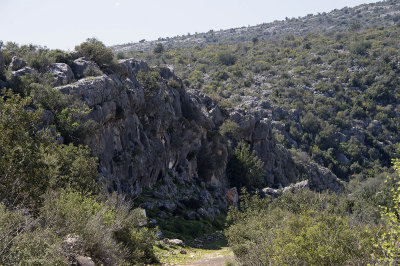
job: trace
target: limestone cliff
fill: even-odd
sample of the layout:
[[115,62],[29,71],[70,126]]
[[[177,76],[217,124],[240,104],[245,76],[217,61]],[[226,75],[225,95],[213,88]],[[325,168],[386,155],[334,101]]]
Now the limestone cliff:
[[[181,81],[167,68],[151,68],[146,64],[132,59],[120,60],[118,68],[113,74],[84,77],[91,63],[82,58],[75,60],[72,70],[76,79],[71,83],[70,69],[64,66],[54,66],[57,82],[61,84],[70,83],[57,88],[64,93],[70,94],[83,100],[92,110],[88,118],[97,122],[98,126],[94,133],[86,136],[84,141],[99,159],[99,179],[106,184],[108,190],[123,193],[134,198],[141,194],[147,196],[141,205],[150,210],[157,209],[161,217],[179,214],[185,215],[189,218],[212,217],[227,208],[225,193],[229,186],[229,181],[226,176],[226,168],[229,156],[228,142],[218,134],[218,128],[224,119],[218,106],[208,97],[196,91],[186,91]],[[290,152],[272,140],[271,125],[268,119],[253,113],[249,115],[239,110],[228,115],[240,125],[241,138],[250,143],[261,159],[265,162],[266,180],[269,185],[288,185],[297,181],[305,174],[310,177],[311,185],[317,190],[327,189],[340,190],[342,186],[330,171],[315,164],[297,165]],[[138,77],[155,72],[158,78],[151,86]]]

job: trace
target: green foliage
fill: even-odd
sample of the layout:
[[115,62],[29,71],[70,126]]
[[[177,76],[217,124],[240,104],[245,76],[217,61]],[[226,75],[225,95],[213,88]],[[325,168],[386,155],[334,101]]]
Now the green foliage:
[[94,258],[99,262],[116,263],[122,263],[124,260],[133,263],[151,263],[156,261],[153,252],[152,247],[154,243],[154,232],[140,225],[146,221],[146,219],[139,210],[131,210],[131,205],[118,196],[114,195],[104,202],[99,201],[92,197],[87,197],[80,193],[62,191],[59,193],[51,193],[47,195],[42,212],[44,219],[45,225],[65,235],[72,232],[81,236],[84,241],[84,249]]
[[155,69],[154,70],[144,71],[140,70],[137,74],[137,78],[143,87],[145,94],[146,99],[148,99],[152,97],[158,93],[160,87],[159,82],[161,79],[160,73]]
[[94,132],[98,125],[92,120],[88,120],[87,116],[91,111],[84,102],[70,95],[63,94],[57,89],[47,87],[49,88],[42,88],[33,90],[32,95],[34,103],[42,108],[50,111],[55,116],[55,125],[57,129],[65,139],[66,143],[74,142],[75,143],[81,143],[83,136],[89,135]]
[[[396,27],[374,28],[369,30],[363,30],[364,25],[357,20],[362,26],[361,30],[348,31],[352,24],[345,21],[336,25],[345,30],[339,33],[315,33],[304,36],[287,38],[283,41],[271,42],[264,39],[275,39],[274,35],[260,37],[256,45],[250,42],[255,33],[244,38],[248,41],[235,40],[234,44],[212,43],[212,32],[206,34],[211,42],[202,47],[174,48],[175,44],[163,52],[163,56],[156,56],[150,51],[131,52],[130,56],[147,61],[153,65],[174,65],[174,71],[189,88],[199,89],[229,111],[238,106],[244,106],[252,111],[257,107],[247,106],[248,96],[255,97],[255,102],[266,102],[275,107],[266,107],[266,112],[272,112],[275,121],[285,124],[276,135],[280,142],[288,148],[294,147],[300,151],[305,152],[317,162],[328,168],[335,174],[345,180],[353,178],[360,173],[371,177],[370,172],[380,168],[381,172],[390,165],[390,160],[394,152],[396,143],[400,142],[400,125],[396,116],[396,107],[399,103],[399,90],[400,82],[398,65],[400,44],[397,40],[400,35],[400,28]],[[349,146],[345,147],[337,144],[341,142],[354,144],[359,146],[359,152]],[[351,162],[343,164],[337,159],[344,154]],[[376,119],[380,125],[376,128],[367,126]],[[370,153],[374,155],[374,160],[368,160]],[[359,139],[357,143],[352,141],[352,137]],[[293,109],[297,115],[291,114]]]
[[119,59],[125,59],[125,54],[123,52],[119,52],[116,54],[116,58]]
[[[71,255],[89,255],[98,264],[127,265],[142,263],[152,263],[157,262],[153,252],[154,236],[153,231],[141,225],[147,221],[139,209],[132,210],[130,204],[117,195],[113,195],[102,201],[91,196],[86,196],[79,192],[62,190],[58,192],[51,191],[45,194],[42,208],[36,216],[30,215],[29,211],[22,209],[8,210],[5,205],[0,202],[0,263],[6,265],[66,265]],[[78,236],[83,240],[83,254],[70,254],[69,251],[63,249],[62,241],[70,234]]]
[[41,132],[38,132],[39,120],[41,116],[41,111],[27,111],[26,109],[30,104],[31,100],[27,98],[24,99],[17,95],[3,91],[3,95],[0,98],[0,197],[2,201],[6,200],[9,204],[20,203],[35,204],[39,197],[46,189],[48,180],[46,178],[46,166],[42,160],[42,155],[41,148],[47,141]]
[[272,202],[268,198],[264,199],[244,193],[241,198],[240,209],[229,209],[228,220],[232,223],[226,231],[228,241],[239,261],[245,265],[324,265],[365,264],[375,262],[369,255],[375,251],[373,244],[374,234],[379,228],[357,222],[352,216],[348,216],[345,209],[341,210],[343,206],[337,196],[326,194],[318,194],[304,189],[285,193],[282,197]]
[[0,264],[5,265],[65,265],[67,262],[67,258],[63,256],[63,252],[61,248],[61,242],[59,237],[52,231],[40,228],[39,224],[34,218],[25,213],[28,211],[23,209],[12,210],[8,210],[4,204],[0,203]]
[[49,187],[53,189],[66,188],[87,193],[98,193],[99,187],[96,181],[98,175],[96,158],[91,157],[91,153],[88,147],[79,146],[75,146],[72,144],[67,145],[58,145],[54,147],[53,152],[44,154],[44,161],[49,168],[49,174],[50,178],[49,183]]
[[88,38],[86,41],[75,47],[75,50],[79,52],[85,57],[89,60],[96,62],[100,67],[104,67],[107,65],[109,66],[113,64],[113,60],[114,56],[112,50],[104,45],[103,43],[95,38]]
[[41,72],[45,72],[47,70],[51,63],[48,56],[48,51],[46,50],[39,49],[37,52],[33,53],[31,53],[28,57],[28,62],[27,60],[28,66],[29,66],[38,70]]
[[[386,229],[379,240],[377,245],[383,249],[382,255],[378,256],[379,262],[385,265],[398,265],[400,261],[400,219],[399,221],[400,213],[400,180],[399,182],[400,174],[400,160],[396,158],[393,162],[397,175],[394,180],[394,184],[391,190],[391,206],[382,206],[381,214],[385,223]],[[387,182],[392,182],[388,177]]]
[[158,43],[153,50],[154,53],[157,54],[161,54],[164,50],[164,48],[162,44],[160,43]]
[[257,188],[264,184],[264,174],[263,163],[257,156],[254,151],[251,151],[250,146],[243,141],[238,143],[233,152],[233,154],[228,163],[228,176],[233,183],[238,187],[244,186],[250,188]]
[[365,41],[354,41],[350,46],[350,51],[355,54],[360,55],[365,55],[367,51],[371,46],[371,44],[369,42]]
[[31,98],[22,98],[18,95],[3,91],[3,95],[0,100],[0,198],[8,204],[13,205],[23,204],[36,206],[40,201],[40,197],[49,187],[56,188],[69,187],[92,193],[97,191],[95,180],[97,173],[97,164],[95,159],[91,157],[88,148],[60,145],[56,144],[49,130],[43,130],[39,127],[42,114],[41,110],[34,111],[27,109],[31,102]]
[[48,54],[48,56],[51,60],[52,61],[56,63],[64,63],[70,65],[72,64],[72,59],[70,55],[66,52],[58,49],[54,50],[51,50]]
[[232,139],[236,139],[238,136],[240,132],[240,128],[238,124],[235,122],[229,119],[228,119],[223,122],[219,129],[221,135],[226,136]]
[[234,65],[236,61],[236,57],[232,54],[229,52],[221,52],[217,54],[217,61],[221,64],[228,66]]

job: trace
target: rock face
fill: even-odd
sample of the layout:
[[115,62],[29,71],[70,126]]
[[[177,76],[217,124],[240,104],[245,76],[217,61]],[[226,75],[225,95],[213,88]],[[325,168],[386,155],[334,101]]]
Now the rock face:
[[266,117],[262,110],[258,112],[246,113],[241,110],[231,113],[230,118],[238,124],[240,128],[240,138],[246,140],[252,147],[260,159],[264,162],[265,178],[265,183],[269,186],[287,186],[298,181],[302,176],[306,176],[310,181],[310,188],[319,191],[329,189],[335,191],[341,191],[344,187],[338,178],[328,169],[312,162],[304,162],[300,163],[294,161],[292,153],[274,140],[272,136],[272,132],[273,126],[270,119]]
[[55,63],[50,66],[50,73],[52,73],[55,80],[55,85],[65,85],[72,82],[74,78],[74,75],[71,69],[67,64],[63,63]]
[[238,196],[237,188],[235,187],[234,187],[230,189],[226,192],[226,197],[227,201],[230,206],[237,206],[238,204],[239,197]]
[[[69,84],[57,88],[64,93],[73,95],[83,100],[92,110],[88,118],[97,122],[99,126],[92,135],[87,135],[84,141],[99,159],[99,178],[110,191],[117,191],[132,197],[140,196],[145,198],[141,207],[156,214],[160,217],[167,218],[176,215],[183,215],[189,219],[213,218],[222,210],[226,210],[228,202],[233,205],[237,204],[237,190],[228,190],[229,182],[226,176],[226,168],[228,160],[228,145],[218,133],[219,126],[224,120],[221,110],[210,98],[197,91],[185,91],[181,81],[167,68],[150,69],[147,64],[131,59],[119,60],[119,70],[116,74],[84,78]],[[343,187],[329,170],[314,163],[299,164],[294,161],[290,152],[276,143],[272,137],[272,123],[261,111],[249,113],[239,109],[230,114],[230,119],[238,123],[240,130],[239,138],[248,142],[264,162],[266,184],[272,186],[286,186],[299,180],[302,175],[306,174],[310,182],[310,188],[317,190],[331,189],[339,192]],[[149,70],[160,74],[156,85],[149,86],[138,81],[138,73],[149,73]],[[76,78],[83,76],[87,67],[93,63],[80,58],[75,60],[72,69]],[[72,81],[72,77],[66,66],[57,65],[62,82]]]
[[25,67],[27,65],[25,61],[15,56],[14,56],[11,61],[10,66],[12,71],[16,71],[21,69]]
[[77,59],[73,61],[72,66],[72,70],[76,78],[81,78],[89,76],[95,76],[101,72],[99,68],[96,63],[89,61],[82,57]]
[[[99,158],[100,179],[106,183],[109,190],[115,190],[130,196],[139,195],[144,190],[151,189],[153,201],[145,203],[143,207],[151,210],[157,208],[168,216],[189,206],[199,209],[202,214],[213,217],[222,209],[226,208],[225,193],[228,182],[225,173],[227,161],[227,146],[211,136],[216,127],[206,106],[202,110],[197,107],[201,102],[198,96],[187,93],[182,87],[174,88],[167,85],[167,80],[174,79],[179,82],[169,69],[158,69],[161,78],[158,84],[158,89],[142,87],[135,76],[139,70],[145,72],[150,70],[146,64],[131,59],[119,61],[122,75],[104,75],[96,77],[85,78],[66,86],[58,87],[63,93],[71,94],[85,101],[92,110],[89,117],[99,124],[98,130],[92,135],[87,136],[85,141]],[[208,165],[208,154],[213,157],[212,165]],[[213,114],[217,112],[214,109],[209,111]],[[164,199],[173,197],[170,201]]]

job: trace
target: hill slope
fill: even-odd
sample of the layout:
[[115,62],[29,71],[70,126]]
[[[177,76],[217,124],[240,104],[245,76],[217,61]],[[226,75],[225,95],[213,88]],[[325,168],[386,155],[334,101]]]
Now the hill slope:
[[131,43],[112,46],[113,52],[145,51],[152,50],[159,42],[168,48],[189,48],[197,46],[203,47],[208,45],[219,44],[234,44],[242,42],[250,42],[254,38],[264,41],[279,41],[289,35],[297,36],[303,36],[309,33],[320,33],[345,31],[352,28],[357,29],[363,29],[380,27],[393,25],[400,21],[400,3],[395,0],[362,5],[352,8],[336,9],[328,13],[319,13],[315,15],[311,14],[305,17],[293,18],[288,18],[284,21],[276,21],[255,26],[246,27],[215,31],[210,31],[206,33],[198,33],[173,37],[162,38],[152,41],[144,41],[137,43]]

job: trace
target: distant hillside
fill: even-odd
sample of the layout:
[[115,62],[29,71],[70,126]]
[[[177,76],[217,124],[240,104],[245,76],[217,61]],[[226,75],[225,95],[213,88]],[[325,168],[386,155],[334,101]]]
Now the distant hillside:
[[164,47],[179,48],[188,48],[196,46],[201,46],[219,43],[220,44],[234,44],[240,42],[248,42],[256,38],[263,41],[277,41],[289,35],[293,35],[294,37],[303,36],[309,33],[335,32],[352,29],[363,29],[394,25],[400,21],[400,2],[396,0],[391,0],[370,4],[365,4],[352,8],[345,7],[340,10],[336,9],[328,13],[319,13],[316,15],[310,14],[304,17],[298,18],[288,18],[284,21],[276,21],[255,26],[216,31],[211,30],[206,33],[198,33],[172,37],[162,38],[152,41],[142,41],[138,43],[131,43],[119,45],[111,47],[114,52],[143,51],[150,50],[154,48],[156,44],[162,43]]

